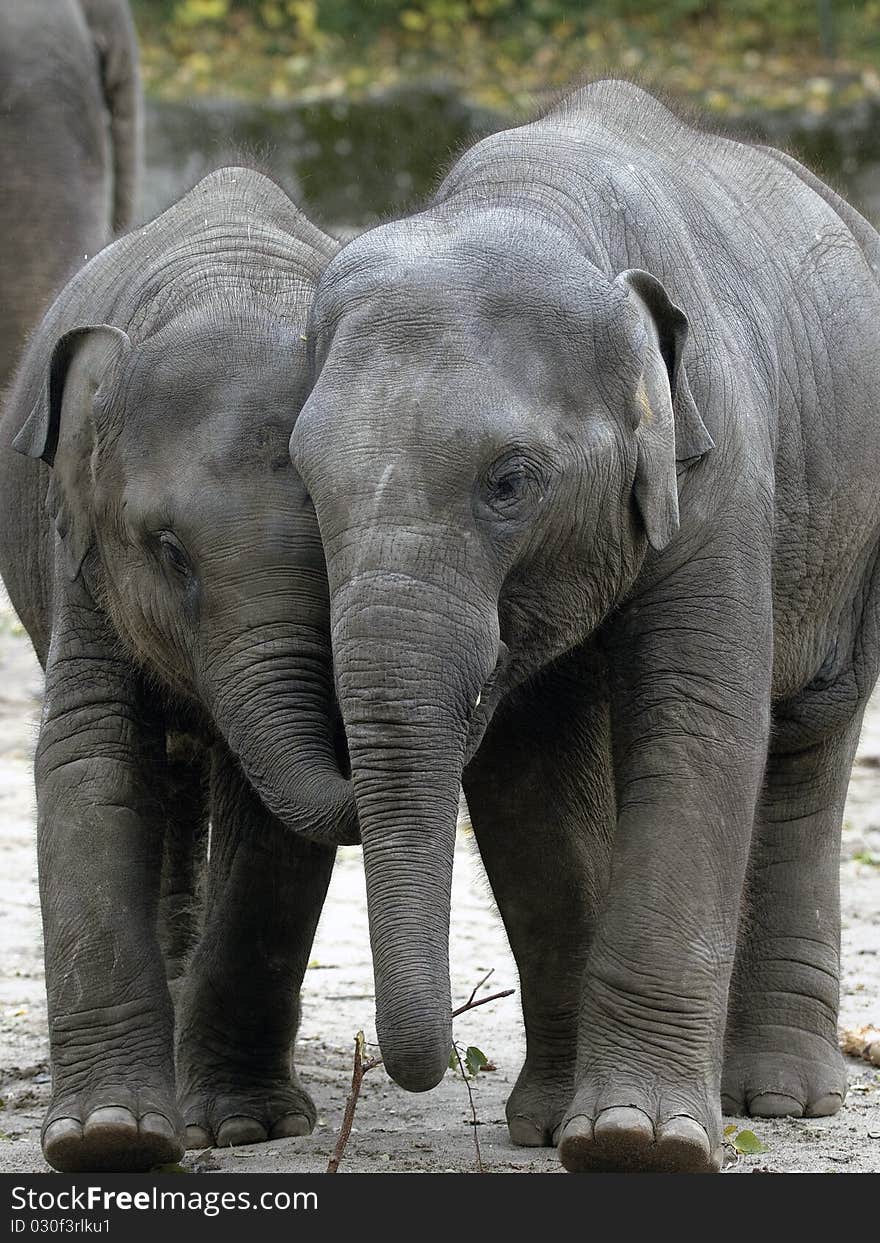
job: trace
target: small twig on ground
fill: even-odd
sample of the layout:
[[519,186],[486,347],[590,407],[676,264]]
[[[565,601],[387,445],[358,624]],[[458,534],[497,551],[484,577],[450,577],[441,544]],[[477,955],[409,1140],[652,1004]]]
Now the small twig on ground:
[[356,1036],[351,1088],[347,1098],[342,1124],[336,1146],[328,1164],[326,1173],[336,1173],[352,1130],[355,1112],[364,1076],[369,1070],[382,1063],[382,1057],[368,1059],[364,1058],[365,1048],[365,1040],[363,1032],[359,1031]]
[[465,1070],[457,1044],[453,1044],[453,1047],[461,1074],[467,1089],[472,1116],[473,1133],[478,1173],[485,1173],[482,1161],[478,1133],[478,1121],[469,1077]]
[[[356,1037],[351,1088],[347,1097],[342,1123],[335,1147],[327,1167],[327,1173],[337,1173],[350,1136],[363,1080],[366,1072],[384,1063],[381,1055],[370,1058],[365,1057],[366,1046],[363,1032],[359,1031]],[[451,1012],[453,1019],[470,1010],[513,994],[515,990],[510,988],[475,1001],[475,994],[492,974],[493,968],[477,984],[466,1003]],[[462,1070],[468,1089],[474,1121],[474,1135],[480,1172],[484,1172],[477,1135],[477,1120],[470,1085]],[[461,1069],[461,1060],[456,1047],[455,1051]]]

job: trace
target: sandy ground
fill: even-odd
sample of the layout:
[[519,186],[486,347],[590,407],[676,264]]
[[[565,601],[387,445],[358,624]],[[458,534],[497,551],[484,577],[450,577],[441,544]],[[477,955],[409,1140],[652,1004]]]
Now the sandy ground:
[[[0,1167],[4,1172],[45,1172],[38,1141],[41,1118],[49,1093],[45,1005],[36,878],[31,762],[41,678],[27,640],[0,599]],[[186,1165],[239,1172],[321,1172],[333,1148],[350,1082],[353,1036],[360,1027],[374,1040],[371,968],[360,852],[354,847],[341,850],[305,983],[303,1019],[297,1058],[302,1077],[318,1103],[319,1123],[312,1137],[187,1156]],[[474,1134],[465,1084],[451,1072],[434,1092],[414,1097],[398,1088],[378,1068],[367,1076],[342,1170],[370,1172],[474,1172],[476,1165]],[[880,1023],[880,866],[867,860],[880,860],[880,695],[868,714],[847,808],[842,869],[844,970],[841,1023],[847,1027]],[[731,1172],[880,1172],[880,1072],[861,1061],[850,1060],[850,1095],[837,1117],[816,1120],[742,1121],[769,1149],[762,1156],[731,1158]],[[492,1172],[560,1170],[554,1150],[517,1149],[508,1143],[503,1106],[521,1062],[524,1044],[518,997],[514,996],[468,1013],[455,1023],[458,1040],[482,1048],[498,1069],[478,1076],[473,1089],[484,1167]],[[483,993],[518,986],[516,970],[469,833],[459,833],[452,920],[452,977],[455,996],[463,1001],[486,970],[495,970]]]

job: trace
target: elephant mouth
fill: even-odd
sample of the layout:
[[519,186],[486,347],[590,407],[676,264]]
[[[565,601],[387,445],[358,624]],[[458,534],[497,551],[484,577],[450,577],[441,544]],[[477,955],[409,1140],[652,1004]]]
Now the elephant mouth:
[[494,670],[484,684],[474,705],[470,720],[464,758],[465,766],[475,757],[498,705],[508,688],[506,675],[510,664],[510,653],[504,641],[499,641],[497,661]]

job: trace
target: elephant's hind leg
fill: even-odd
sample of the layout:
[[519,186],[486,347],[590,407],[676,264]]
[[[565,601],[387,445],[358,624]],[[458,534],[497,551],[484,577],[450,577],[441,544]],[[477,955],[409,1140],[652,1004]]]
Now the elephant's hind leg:
[[799,750],[771,751],[753,839],[740,937],[730,994],[722,1087],[724,1113],[759,1116],[819,1116],[838,1111],[846,1091],[846,1070],[837,1042],[840,965],[839,844],[844,804],[862,713],[841,731]]
[[316,1116],[314,1104],[299,1082],[291,1060],[300,1011],[299,992],[334,862],[335,850],[297,838],[266,811],[227,752],[218,743],[213,762],[211,859],[208,866],[206,926],[188,971],[178,1010],[177,1037],[177,1071],[180,1106],[186,1122],[187,1147],[242,1145],[311,1132]]
[[584,963],[592,931],[595,907],[604,888],[615,816],[606,708],[595,672],[584,680],[579,657],[573,657],[497,716],[474,762],[467,768],[464,785],[477,842],[519,971],[527,1042],[526,1058],[506,1107],[512,1142],[525,1146],[551,1145],[575,1090],[578,1020]]
[[725,1112],[758,1116],[818,1116],[837,1112],[846,1093],[846,1068],[838,1047],[840,948],[839,856],[844,805],[865,708],[880,671],[880,561],[876,552],[851,608],[842,612],[827,661],[811,684],[791,699],[774,706],[770,751],[752,844],[741,927],[729,1001],[721,1100]]

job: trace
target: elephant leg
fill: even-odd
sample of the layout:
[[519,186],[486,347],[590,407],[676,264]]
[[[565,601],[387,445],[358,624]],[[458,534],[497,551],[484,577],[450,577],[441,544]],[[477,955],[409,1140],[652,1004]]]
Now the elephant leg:
[[794,751],[771,750],[754,832],[742,924],[729,1004],[722,1089],[723,1112],[759,1116],[818,1116],[837,1112],[846,1092],[846,1070],[837,1039],[840,962],[839,853],[844,804],[861,722],[861,711],[855,720],[831,736]]
[[497,715],[473,763],[467,768],[464,785],[477,842],[519,971],[527,1046],[526,1058],[506,1106],[511,1141],[524,1146],[550,1145],[574,1092],[579,1008],[583,968],[601,894],[606,886],[615,817],[607,706],[600,670],[577,655],[550,672]]
[[62,1172],[143,1170],[179,1159],[183,1151],[183,1127],[175,1102],[173,1058],[173,1013],[156,932],[163,834],[162,810],[153,794],[164,764],[162,727],[133,670],[115,655],[116,641],[89,602],[59,600],[47,668],[44,710],[36,757],[39,880],[43,922],[53,1092],[43,1127],[42,1148],[49,1164]]
[[167,764],[162,793],[165,828],[158,925],[167,978],[173,994],[178,991],[190,956],[198,938],[200,923],[200,893],[208,838],[208,797],[205,754],[199,745],[179,735],[171,735],[166,742]]
[[189,969],[178,1011],[177,1061],[180,1105],[187,1125],[188,1147],[240,1145],[311,1132],[316,1118],[315,1104],[299,1083],[291,1057],[300,1014],[300,989],[335,858],[335,849],[296,837],[268,813],[223,746],[214,748],[212,771],[212,831],[204,931]]
[[768,745],[772,648],[770,561],[741,560],[770,542],[754,531],[677,566],[616,616],[607,638],[617,815],[610,876],[584,969],[578,1048],[577,1086],[559,1134],[562,1165],[572,1171],[710,1172],[721,1167],[720,1087],[725,1020],[750,843]]

